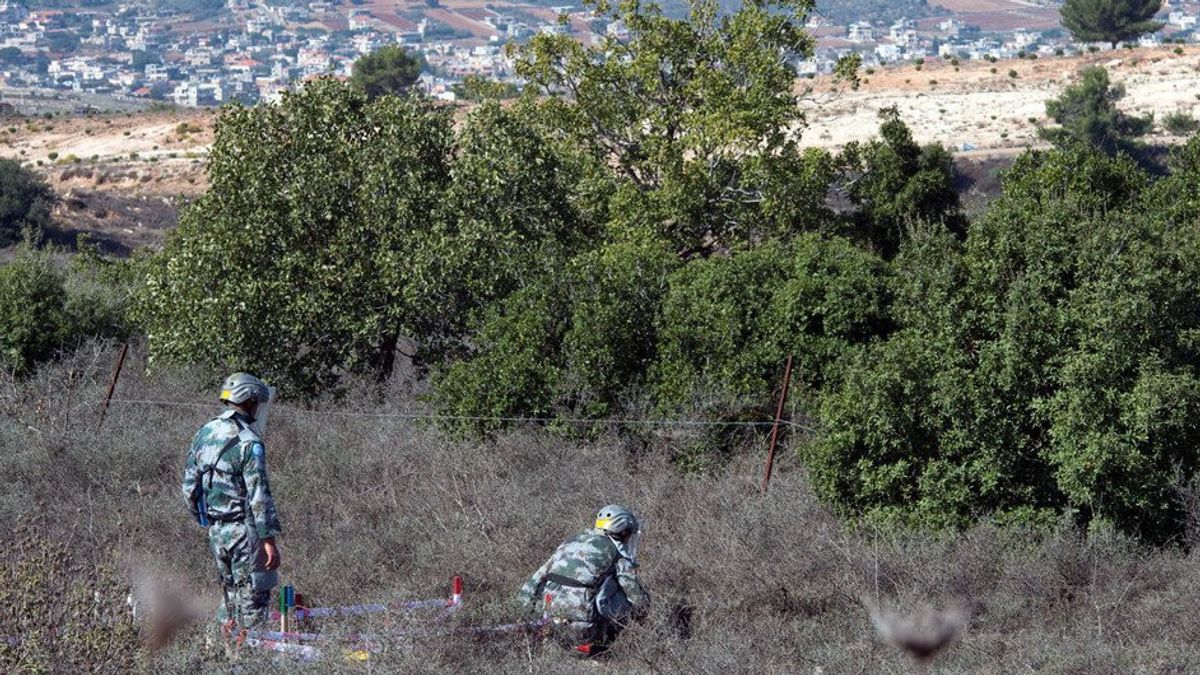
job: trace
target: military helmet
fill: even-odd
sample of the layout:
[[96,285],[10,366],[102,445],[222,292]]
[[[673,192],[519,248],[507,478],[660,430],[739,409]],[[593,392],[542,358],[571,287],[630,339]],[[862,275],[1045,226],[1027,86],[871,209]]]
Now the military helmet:
[[263,382],[254,376],[243,372],[239,372],[231,375],[224,381],[220,397],[220,401],[240,405],[252,400],[261,404],[270,400],[270,390]]
[[613,504],[603,507],[596,516],[595,527],[612,536],[620,536],[631,535],[637,532],[639,528],[637,519],[630,510],[622,506]]

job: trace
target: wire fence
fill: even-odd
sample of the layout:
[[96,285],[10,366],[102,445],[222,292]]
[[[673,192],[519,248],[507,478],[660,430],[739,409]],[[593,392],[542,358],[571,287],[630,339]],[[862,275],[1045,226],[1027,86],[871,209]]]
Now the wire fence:
[[[569,424],[611,426],[680,427],[713,428],[719,427],[764,428],[775,424],[775,420],[715,420],[639,418],[592,418],[549,416],[500,416],[478,415],[451,415],[425,411],[385,411],[375,412],[340,410],[320,410],[289,406],[276,405],[271,408],[272,414],[351,417],[381,419],[398,419],[416,421],[521,424]],[[109,405],[171,407],[203,410],[214,409],[215,404],[211,402],[144,399],[112,398]],[[796,421],[783,419],[779,421],[779,426],[815,432],[813,427]],[[72,410],[86,407],[103,405],[102,401],[88,401],[75,406]]]

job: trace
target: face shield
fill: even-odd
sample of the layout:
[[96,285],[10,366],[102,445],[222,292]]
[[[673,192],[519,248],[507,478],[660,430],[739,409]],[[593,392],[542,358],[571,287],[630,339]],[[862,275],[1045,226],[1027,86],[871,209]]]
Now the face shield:
[[645,526],[644,520],[639,519],[639,525],[637,531],[629,537],[625,544],[627,556],[630,560],[636,563],[638,553]]
[[628,559],[636,564],[637,560],[637,556],[644,527],[644,522],[639,520],[637,530],[623,541],[618,540],[614,538],[613,540],[621,556]]
[[249,425],[251,430],[261,438],[263,437],[272,405],[276,397],[277,389],[274,387],[267,386],[268,394],[267,400],[258,402],[257,408],[254,421]]

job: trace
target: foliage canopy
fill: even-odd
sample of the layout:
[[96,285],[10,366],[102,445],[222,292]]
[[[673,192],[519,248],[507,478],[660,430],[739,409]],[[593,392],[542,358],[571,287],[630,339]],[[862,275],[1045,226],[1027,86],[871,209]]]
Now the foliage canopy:
[[1164,24],[1151,20],[1162,8],[1162,0],[1066,0],[1060,10],[1063,25],[1076,40],[1083,42],[1109,42],[1114,49],[1119,42],[1136,39],[1142,35],[1158,31]]
[[1133,117],[1118,109],[1115,103],[1126,95],[1122,84],[1111,85],[1107,70],[1102,67],[1094,66],[1084,69],[1080,82],[1066,87],[1060,97],[1046,101],[1047,115],[1054,119],[1061,127],[1041,131],[1044,137],[1058,144],[1069,143],[1083,143],[1112,155],[1120,150],[1128,151],[1137,147],[1135,139],[1149,132],[1153,124],[1153,116]]
[[8,159],[0,159],[0,246],[7,246],[19,240],[24,229],[42,230],[52,225],[51,208],[56,198],[50,187],[33,171],[22,166],[19,161]]
[[363,91],[372,99],[389,94],[398,95],[406,93],[418,79],[424,66],[424,59],[418,54],[414,55],[398,45],[388,45],[359,58],[353,65],[351,83]]

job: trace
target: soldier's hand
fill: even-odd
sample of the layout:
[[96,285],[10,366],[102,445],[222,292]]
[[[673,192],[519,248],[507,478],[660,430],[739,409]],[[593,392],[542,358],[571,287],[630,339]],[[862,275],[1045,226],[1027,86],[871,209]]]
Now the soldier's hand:
[[277,570],[281,562],[281,557],[276,546],[273,538],[262,540],[262,550],[266,557],[265,566],[266,570]]

